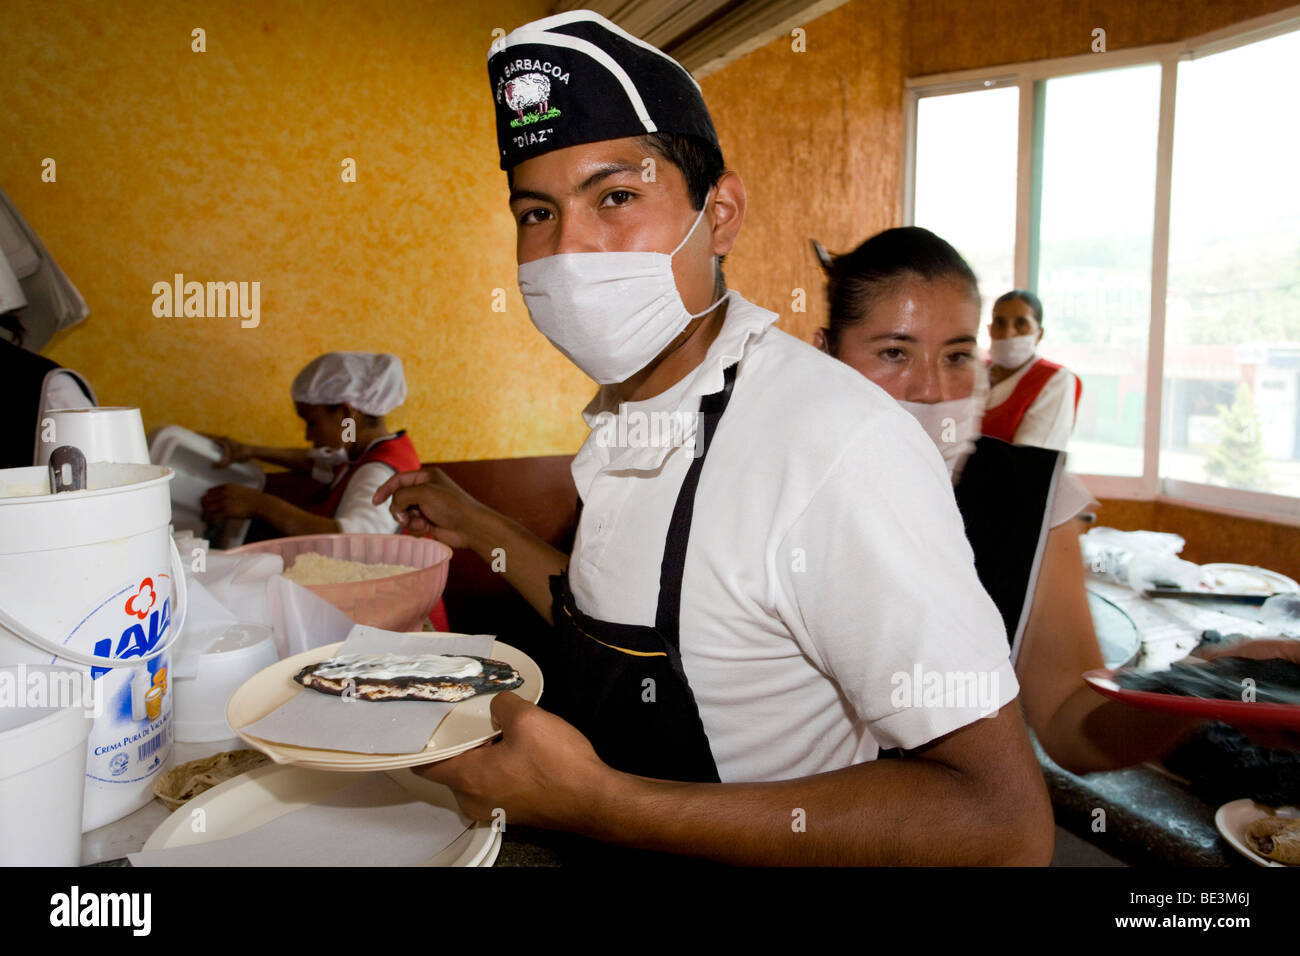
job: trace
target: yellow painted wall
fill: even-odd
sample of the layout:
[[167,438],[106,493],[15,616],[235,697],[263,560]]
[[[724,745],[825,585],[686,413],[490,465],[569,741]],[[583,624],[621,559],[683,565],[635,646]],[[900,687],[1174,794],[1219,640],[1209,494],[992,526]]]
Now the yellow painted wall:
[[[0,114],[0,182],[83,294],[93,311],[86,322],[56,339],[45,354],[88,375],[103,404],[139,405],[148,428],[172,422],[268,443],[301,444],[301,428],[287,391],[294,374],[315,355],[329,349],[392,350],[405,362],[410,398],[389,423],[408,428],[424,460],[527,455],[575,450],[587,431],[578,414],[594,387],[533,329],[515,286],[514,228],[506,202],[505,175],[498,170],[486,55],[493,27],[509,29],[548,12],[549,0],[326,2],[315,0],[176,2],[172,0],[10,2],[0,40],[5,109]],[[236,318],[154,318],[152,286],[178,272],[193,280],[260,281],[261,325],[242,330]],[[339,177],[344,156],[356,158],[359,181],[346,185]],[[40,181],[42,158],[57,160],[57,183]],[[206,53],[191,52],[191,30],[206,29]],[[505,314],[492,312],[492,289],[507,289]]]
[[[493,27],[508,29],[549,12],[550,0],[384,0],[380,2],[118,0],[11,1],[0,43],[6,109],[0,112],[0,182],[86,297],[93,315],[46,350],[51,357],[88,375],[104,404],[140,405],[148,427],[176,423],[269,443],[298,443],[302,434],[287,393],[292,376],[315,354],[333,348],[394,351],[406,364],[411,398],[389,421],[410,430],[425,461],[571,453],[587,433],[579,414],[593,386],[532,328],[515,286],[514,233],[496,153],[484,58]],[[1112,49],[1188,36],[1280,8],[1279,0],[1078,4],[1057,0],[854,0],[807,24],[804,53],[782,37],[702,81],[729,162],[749,186],[749,216],[726,270],[731,287],[780,314],[783,328],[808,339],[824,311],[821,274],[807,246],[813,236],[838,252],[901,220],[902,82],[909,75],[1074,53],[1094,25],[1106,26]],[[242,330],[237,319],[154,318],[152,286],[178,272],[190,279],[261,282],[261,326]],[[358,183],[340,182],[342,158],[358,160]],[[43,157],[58,161],[58,183],[39,180]],[[207,53],[191,53],[191,29],[207,30]],[[506,290],[506,313],[491,311],[494,289]],[[797,289],[806,291],[805,311],[795,311]]]

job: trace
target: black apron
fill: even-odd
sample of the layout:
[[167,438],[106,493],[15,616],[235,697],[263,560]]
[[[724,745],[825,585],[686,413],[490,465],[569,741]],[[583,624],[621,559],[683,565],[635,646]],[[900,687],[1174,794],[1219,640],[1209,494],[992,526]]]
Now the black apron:
[[698,452],[685,477],[675,505],[664,548],[656,621],[654,627],[613,623],[592,618],[578,609],[568,583],[567,571],[550,579],[553,600],[553,619],[557,634],[558,682],[548,673],[545,705],[581,730],[604,762],[618,770],[648,777],[693,782],[719,782],[719,777],[693,694],[683,671],[679,645],[679,617],[684,566],[697,487],[714,432],[730,398],[736,374],[736,365],[726,368],[724,389],[701,399]]
[[49,359],[15,345],[0,337],[0,401],[6,410],[4,416],[4,431],[0,433],[0,468],[31,467],[35,461],[39,428],[38,416],[45,382],[52,371],[68,371],[90,403],[96,401],[88,384],[78,373],[65,369]]
[[1039,447],[1014,445],[984,435],[976,441],[976,450],[966,461],[954,493],[973,552],[978,578],[1002,614],[1014,665],[1031,607],[1043,552],[1050,529],[1050,511],[1060,473],[1064,466],[1065,453]]
[[[977,576],[999,611],[1007,636],[1013,667],[1019,654],[1020,640],[1028,622],[1043,551],[1050,528],[1050,510],[1060,471],[1064,468],[1065,453],[1039,447],[1014,445],[989,436],[980,436],[975,443],[975,450],[966,458],[954,494],[974,557]],[[898,748],[881,749],[878,760],[902,756]]]

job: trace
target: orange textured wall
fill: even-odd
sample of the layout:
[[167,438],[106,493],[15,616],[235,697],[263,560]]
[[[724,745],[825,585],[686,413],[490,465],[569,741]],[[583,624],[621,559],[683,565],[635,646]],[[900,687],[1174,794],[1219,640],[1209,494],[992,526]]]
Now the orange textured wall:
[[[399,0],[335,3],[295,0],[183,2],[66,0],[58,3],[10,3],[0,38],[6,109],[0,112],[0,182],[91,305],[91,318],[53,343],[47,355],[88,375],[104,404],[139,405],[149,428],[171,422],[269,443],[302,443],[288,391],[293,375],[313,356],[328,349],[392,350],[405,362],[410,396],[389,423],[408,428],[425,460],[521,455],[574,450],[587,432],[579,414],[593,387],[532,328],[515,285],[514,229],[496,156],[492,110],[485,65],[491,33],[548,13],[549,0],[486,0],[471,4]],[[243,329],[235,318],[155,318],[151,286],[180,272],[188,279],[261,282],[260,326]],[[357,162],[357,182],[341,181],[341,161],[348,156]],[[57,161],[57,183],[40,181],[45,156]],[[206,53],[190,50],[194,28],[206,30]],[[506,289],[506,312],[492,312],[493,289]]]
[[[906,46],[906,4],[904,0],[856,1],[804,24],[806,51],[795,52],[791,37],[780,38],[701,81],[729,166],[742,176],[750,199],[747,217],[736,248],[726,264],[728,284],[753,302],[780,313],[783,329],[808,340],[824,314],[824,282],[808,241],[815,237],[833,251],[845,251],[873,233],[899,223],[901,215],[900,174],[903,143],[902,104]],[[796,311],[797,289],[805,291],[804,311]]]
[[1107,51],[1186,39],[1293,6],[1292,0],[1148,0],[1144,2],[1097,0],[1084,4],[1071,0],[910,0],[908,74],[913,76],[1032,60],[1090,53],[1095,28],[1105,29]]

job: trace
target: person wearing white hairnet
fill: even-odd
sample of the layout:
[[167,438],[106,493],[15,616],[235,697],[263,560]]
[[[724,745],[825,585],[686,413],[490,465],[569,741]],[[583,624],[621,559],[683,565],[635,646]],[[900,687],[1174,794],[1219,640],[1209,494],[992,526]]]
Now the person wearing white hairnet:
[[224,456],[214,467],[255,459],[313,476],[319,486],[304,509],[279,496],[229,483],[212,488],[201,500],[208,520],[259,518],[286,536],[329,533],[395,533],[399,524],[386,507],[374,505],[371,500],[376,490],[395,473],[419,470],[420,462],[415,447],[404,431],[391,432],[383,418],[406,400],[406,387],[401,360],[392,354],[361,352],[331,352],[314,359],[296,377],[290,390],[298,416],[305,422],[305,435],[311,449],[251,446],[224,436],[211,436],[223,446]]
[[40,421],[50,409],[93,407],[96,403],[94,394],[85,377],[23,347],[27,330],[21,319],[28,302],[18,278],[4,253],[0,250],[0,379],[8,426],[0,443],[0,468],[26,467],[35,464]]

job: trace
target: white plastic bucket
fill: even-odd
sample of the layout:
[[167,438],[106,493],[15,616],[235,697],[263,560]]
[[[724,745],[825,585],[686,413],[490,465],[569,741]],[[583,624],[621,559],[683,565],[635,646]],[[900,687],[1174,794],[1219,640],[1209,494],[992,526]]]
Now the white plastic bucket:
[[[78,692],[84,685],[81,671],[46,665],[0,667],[0,866],[74,866],[79,865],[87,742],[93,723],[90,698]],[[35,693],[38,683],[42,687],[39,698]],[[59,691],[73,690],[71,697]]]
[[90,463],[86,490],[49,495],[48,470],[41,467],[0,470],[0,665],[54,663],[90,671],[102,708],[88,739],[82,828],[87,831],[114,821],[150,802],[153,780],[168,762],[172,746],[171,720],[173,697],[168,676],[169,649],[181,630],[185,614],[184,573],[170,535],[169,469],[151,465]]

